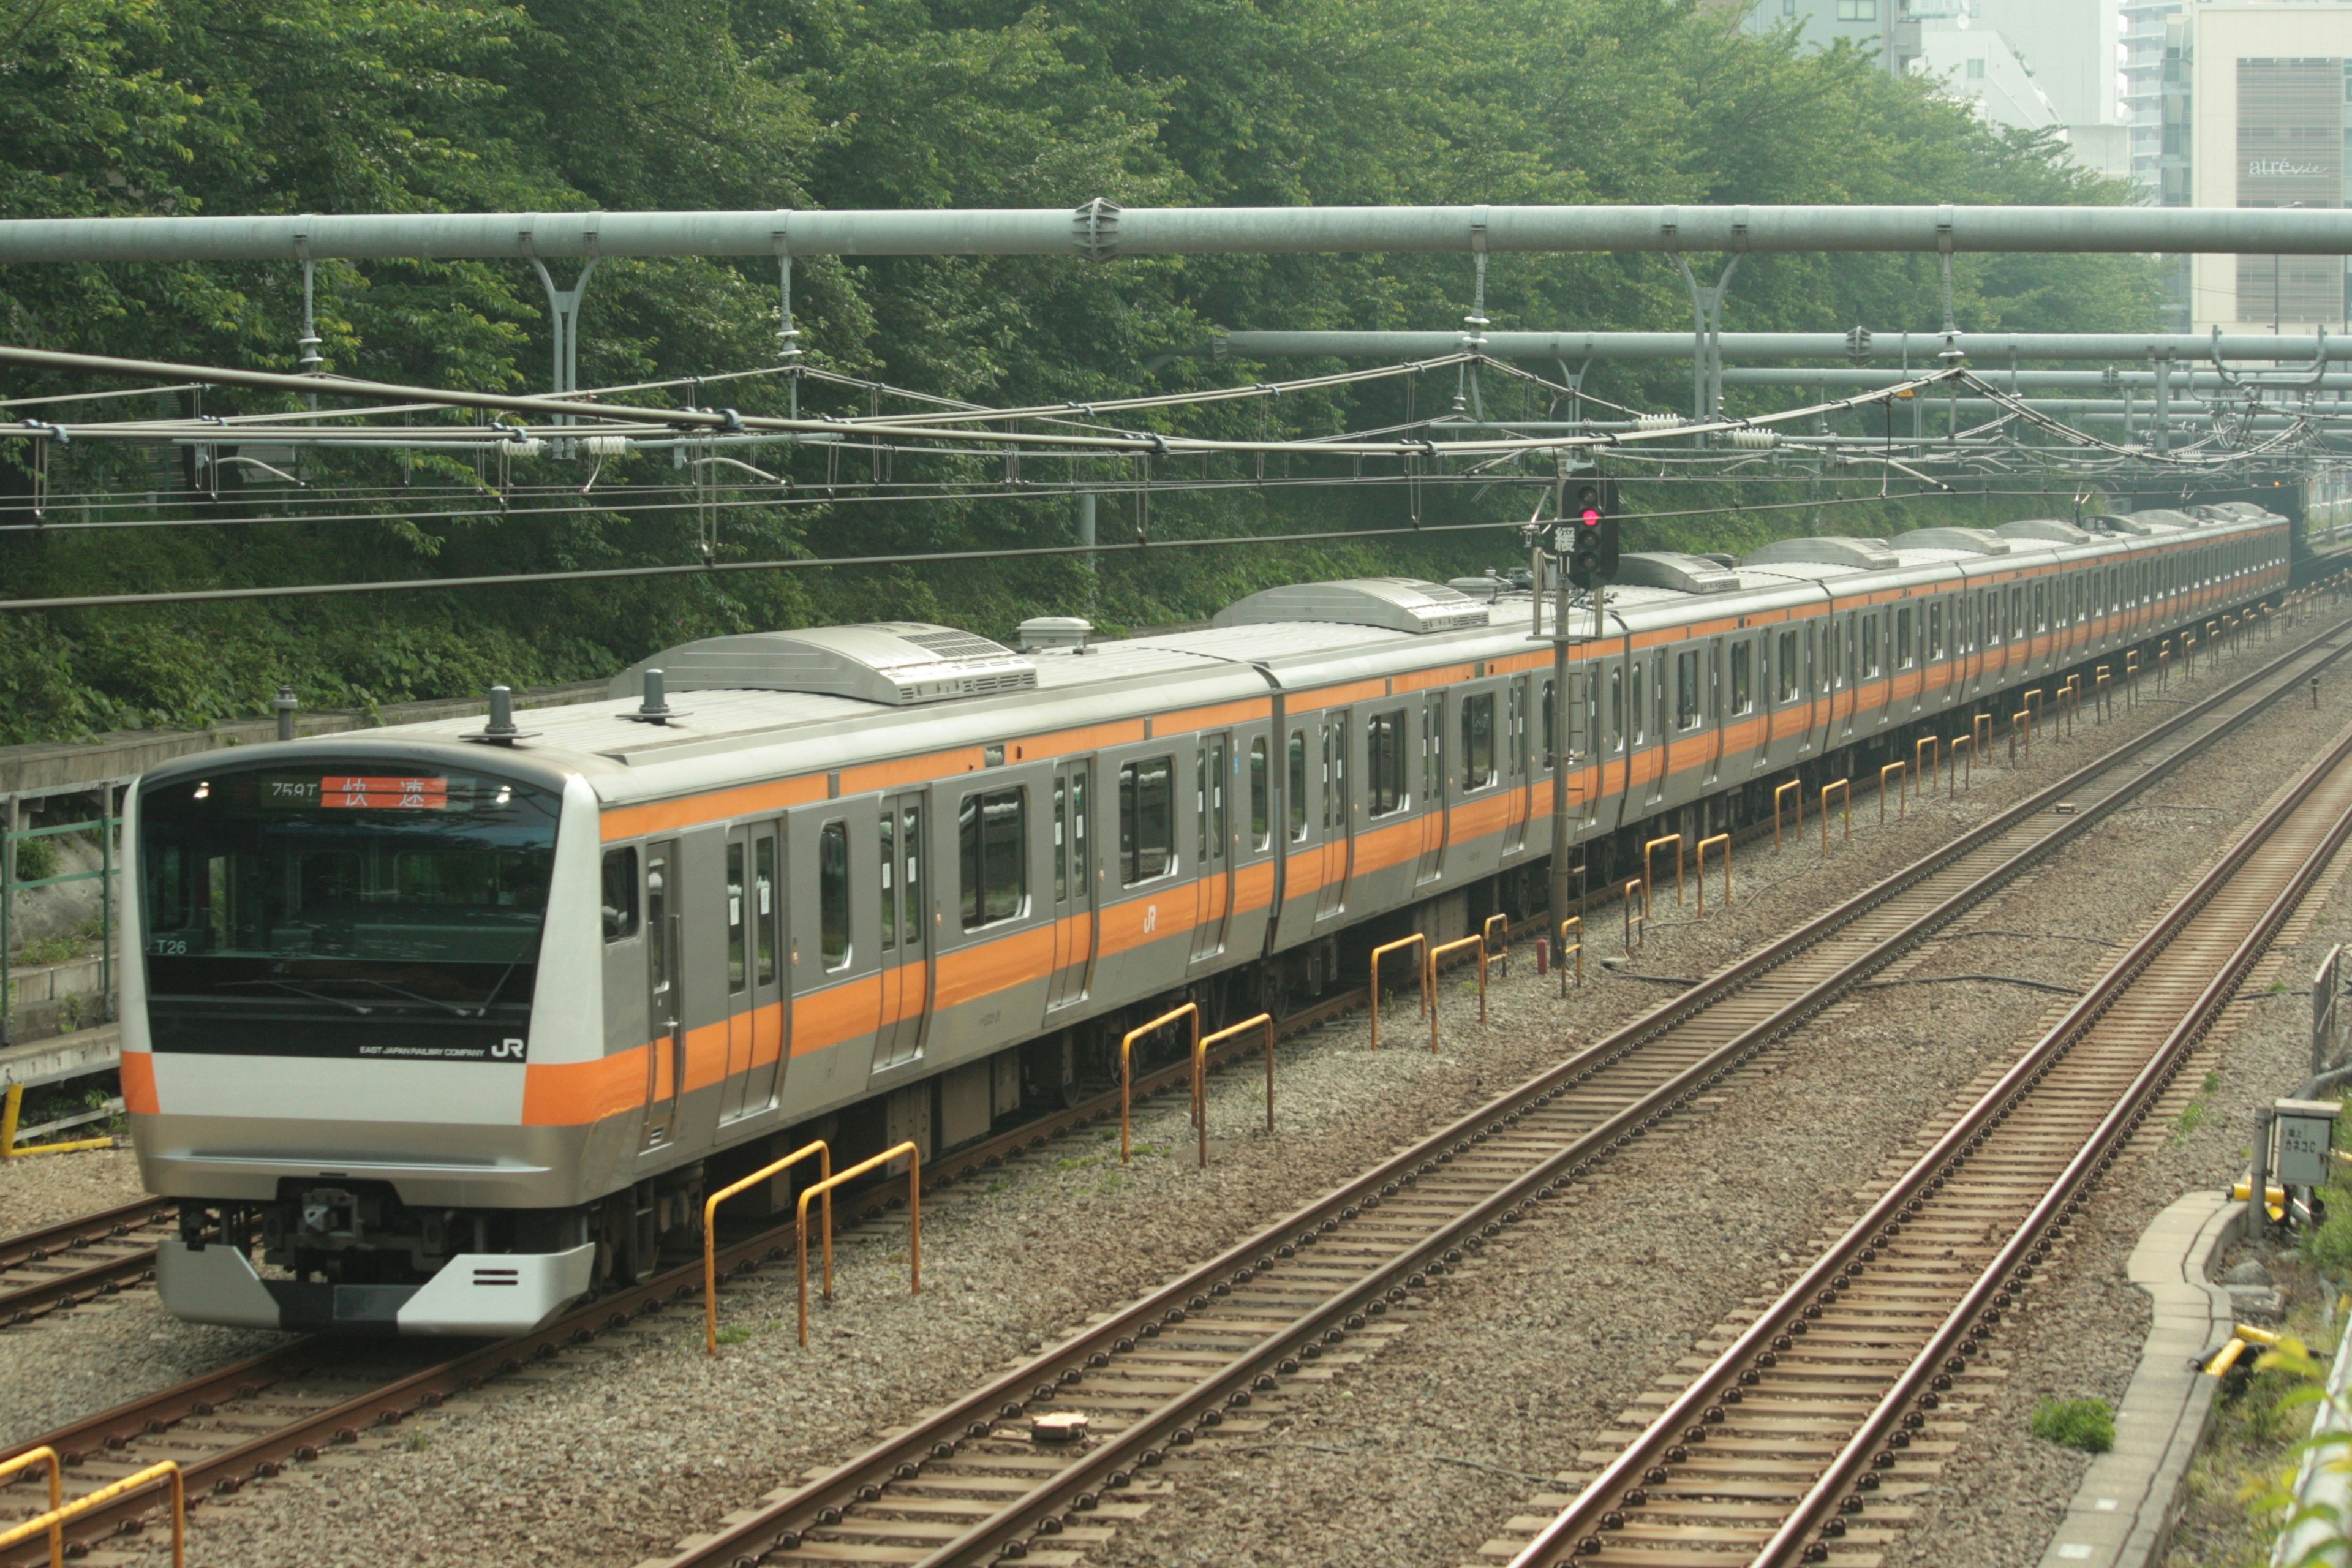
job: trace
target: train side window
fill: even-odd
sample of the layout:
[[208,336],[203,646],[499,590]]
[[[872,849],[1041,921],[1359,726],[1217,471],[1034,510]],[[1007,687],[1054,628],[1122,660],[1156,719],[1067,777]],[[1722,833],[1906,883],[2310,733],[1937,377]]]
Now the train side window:
[[1927,657],[1931,661],[1941,660],[1945,656],[1945,608],[1942,600],[1930,602],[1927,611]]
[[1366,728],[1367,750],[1367,813],[1377,818],[1401,810],[1409,803],[1406,776],[1406,714],[1403,709],[1369,716]]
[[604,851],[602,862],[602,900],[604,939],[609,943],[635,937],[639,928],[637,850],[631,847]]
[[1294,730],[1289,736],[1286,763],[1287,800],[1286,814],[1290,837],[1292,842],[1305,842],[1308,836],[1307,775],[1306,738],[1303,730]]
[[746,924],[746,867],[743,843],[732,840],[726,846],[727,953],[728,986],[730,994],[741,993],[746,986],[749,968]]
[[1861,624],[1861,658],[1858,672],[1861,677],[1867,678],[1879,674],[1881,669],[1878,637],[1878,616],[1874,615],[1863,617]]
[[1485,787],[1495,781],[1495,701],[1492,692],[1469,697],[1463,700],[1461,719],[1464,758],[1462,787],[1465,792]]
[[1644,740],[1646,732],[1645,675],[1643,662],[1636,660],[1632,662],[1628,670],[1629,701],[1631,726],[1629,740],[1632,744],[1638,745]]
[[1675,717],[1677,728],[1686,730],[1697,727],[1702,718],[1698,653],[1694,650],[1677,653],[1675,659]]
[[2027,635],[2026,605],[2025,589],[2021,586],[2013,586],[2010,591],[2011,637],[2021,638]]
[[1167,874],[1173,867],[1173,757],[1165,755],[1122,764],[1119,776],[1120,856],[1123,885],[1132,886]]
[[1257,737],[1251,741],[1249,758],[1250,784],[1251,840],[1253,848],[1260,852],[1269,847],[1271,836],[1269,746],[1266,737]]
[[1778,676],[1777,697],[1780,701],[1786,702],[1797,699],[1801,694],[1798,652],[1798,633],[1793,630],[1778,633]]
[[1067,784],[1065,779],[1055,778],[1053,793],[1053,839],[1055,899],[1058,905],[1069,896],[1069,851]]
[[2037,633],[2045,632],[2051,628],[2048,612],[2046,584],[2037,583],[2033,585],[2032,599],[2033,628]]
[[1754,706],[1753,685],[1753,647],[1748,640],[1743,639],[1733,644],[1730,651],[1729,667],[1730,689],[1729,696],[1730,710],[1734,715],[1750,712]]
[[[961,883],[961,922],[968,931],[1021,915],[1025,900],[1025,791],[1017,787],[966,795],[960,805],[958,820]],[[1161,799],[1160,830],[1162,846],[1167,843],[1171,824],[1171,759],[1161,757],[1160,780]]]
[[1622,667],[1612,667],[1609,670],[1608,689],[1610,742],[1612,750],[1622,750],[1626,736],[1623,707],[1625,670]]
[[1913,611],[1911,606],[1899,606],[1895,613],[1895,658],[1896,668],[1910,668],[1914,662],[1913,630]]
[[1219,859],[1224,858],[1231,842],[1228,829],[1228,807],[1229,778],[1227,742],[1222,737],[1212,743],[1209,763],[1209,801],[1211,815],[1211,842],[1214,857]]
[[648,965],[650,984],[656,997],[668,991],[671,982],[670,927],[667,921],[667,858],[659,855],[648,855],[645,888],[648,928]]
[[1557,742],[1555,704],[1555,683],[1549,679],[1541,684],[1541,711],[1542,767],[1549,772],[1557,766]]
[[763,835],[756,840],[754,860],[754,902],[752,913],[756,921],[755,953],[757,983],[762,986],[773,984],[777,978],[778,927],[779,904],[775,895],[777,879],[776,839],[772,835]]
[[896,950],[898,933],[898,890],[896,884],[897,838],[895,813],[887,806],[880,813],[877,834],[881,912],[879,925],[880,950],[886,953]]
[[824,970],[845,968],[851,958],[851,941],[848,830],[845,822],[825,823],[819,835],[818,856],[820,958]]

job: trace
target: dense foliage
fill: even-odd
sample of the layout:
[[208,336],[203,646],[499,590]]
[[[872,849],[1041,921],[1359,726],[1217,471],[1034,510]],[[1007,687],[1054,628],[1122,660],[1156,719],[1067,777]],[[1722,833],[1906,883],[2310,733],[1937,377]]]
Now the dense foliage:
[[[1996,132],[1924,83],[1889,79],[1861,56],[1739,33],[1720,5],[1654,0],[1070,0],[1055,7],[974,0],[0,0],[0,217],[194,213],[732,207],[1476,202],[2054,202],[2122,199],[2046,141]],[[254,711],[280,679],[335,705],[592,676],[687,635],[814,620],[932,616],[1002,635],[1022,616],[1090,603],[1109,626],[1181,621],[1268,581],[1372,569],[1444,575],[1506,560],[1495,534],[1115,556],[1095,576],[1070,558],[0,618],[0,740]],[[1082,399],[1302,372],[1213,362],[1196,353],[1213,325],[1452,329],[1470,300],[1467,258],[803,261],[795,272],[795,313],[814,365],[982,401]],[[559,569],[690,559],[695,521],[678,507],[505,521],[485,511],[273,524],[229,496],[195,528],[0,535],[5,596]],[[0,336],[16,342],[291,369],[301,293],[292,264],[13,268],[0,272]],[[330,369],[408,382],[526,391],[546,385],[547,314],[537,278],[520,263],[320,264],[317,309]],[[582,383],[613,384],[772,364],[778,311],[770,264],[605,262],[584,307]],[[1024,546],[1068,539],[1069,500],[985,498],[725,514],[721,554],[750,558]],[[1745,264],[1726,312],[1728,328],[1934,325],[1943,309],[1933,258],[1767,257]],[[1492,266],[1487,312],[1498,327],[1688,327],[1687,295],[1661,257],[1501,258]],[[2126,329],[2153,319],[2149,276],[2131,258],[1962,258],[1958,315],[1970,329]],[[1159,537],[1401,524],[1405,491],[1242,487],[1152,501]],[[1403,416],[1394,384],[1177,418],[1184,430],[1319,432]],[[1742,542],[1801,527],[1885,531],[1899,502],[1657,524],[1652,542]],[[52,481],[136,494],[184,477],[184,452],[102,452],[83,442]],[[1652,486],[1628,491],[1651,511],[1819,499],[1824,489]],[[1686,405],[1685,367],[1596,372],[1594,390],[1643,407]],[[1525,513],[1524,491],[1430,488],[1428,521]],[[731,384],[725,401],[775,411],[786,393],[772,377]],[[471,466],[421,460],[415,483],[470,483]],[[640,456],[604,478],[652,484],[670,468]],[[0,395],[65,391],[54,378],[7,374]],[[1132,499],[1107,495],[1104,536],[1131,526]],[[1430,376],[1412,392],[1423,414],[1454,392]],[[803,407],[864,406],[811,384]],[[320,459],[330,478],[401,477]],[[1993,499],[1964,509],[2014,516],[2036,506]],[[23,495],[26,476],[0,454],[0,485]],[[546,464],[545,482],[579,483],[574,465]],[[213,394],[203,411],[268,406]]]

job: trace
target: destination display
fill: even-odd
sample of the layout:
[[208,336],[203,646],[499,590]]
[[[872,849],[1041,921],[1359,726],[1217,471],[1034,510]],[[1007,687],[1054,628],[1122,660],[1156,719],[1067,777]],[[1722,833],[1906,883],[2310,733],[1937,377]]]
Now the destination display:
[[271,775],[258,780],[259,806],[282,810],[383,810],[443,811],[470,806],[473,789],[471,781],[460,781],[454,789],[448,777],[427,775]]

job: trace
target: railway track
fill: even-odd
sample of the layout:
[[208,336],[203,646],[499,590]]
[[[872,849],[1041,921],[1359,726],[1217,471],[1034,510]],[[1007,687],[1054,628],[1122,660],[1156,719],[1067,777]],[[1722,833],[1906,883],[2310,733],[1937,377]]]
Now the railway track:
[[49,1312],[70,1308],[152,1278],[156,1240],[169,1235],[176,1222],[175,1205],[165,1200],[146,1198],[0,1240],[0,1325],[20,1325]]
[[[1118,1498],[1167,1457],[1220,1424],[1245,1429],[1247,1405],[1273,1384],[1348,1357],[1342,1341],[1377,1326],[1395,1303],[1613,1148],[1625,1146],[1828,1002],[2155,780],[2189,761],[2345,655],[2340,621],[1805,926],[1676,995],[1610,1037],[1255,1237],[809,1486],[766,1506],[686,1553],[680,1563],[793,1562],[955,1563],[1024,1554],[1051,1563],[1056,1534],[1075,1546],[1136,1505]],[[468,1349],[409,1341],[408,1364],[354,1371],[350,1342],[303,1340],[81,1421],[39,1439],[68,1457],[67,1491],[80,1496],[163,1458],[183,1464],[193,1505],[394,1427],[417,1412],[698,1292],[699,1266],[690,1264],[576,1309],[528,1335]],[[926,1189],[962,1179],[1118,1111],[1115,1090],[942,1159],[926,1170]],[[1096,1436],[1066,1451],[1034,1447],[1015,1423],[1045,1405],[1087,1412]],[[788,1227],[721,1248],[722,1279],[790,1256]],[[81,1542],[136,1525],[152,1500],[134,1498],[91,1511],[68,1531]],[[845,1199],[845,1220],[904,1205],[903,1177]],[[1360,991],[1328,998],[1284,1023],[1293,1034],[1360,1005]],[[1147,1093],[1186,1081],[1181,1062],[1138,1079]]]
[[2066,1243],[2065,1228],[2280,926],[2352,832],[2352,737],[2346,735],[2243,835],[2210,870],[1761,1315],[1716,1350],[1711,1364],[1603,1466],[1560,1512],[1509,1559],[1513,1568],[1682,1568],[1690,1563],[1772,1568],[1801,1563],[1870,1568],[1937,1468],[1969,1411],[1969,1384],[1990,1341]]
[[[721,1531],[687,1542],[671,1568],[771,1563],[971,1564],[1019,1560],[1060,1568],[1151,1504],[1153,1470],[1222,1429],[1239,1436],[1263,1424],[1252,1405],[1335,1359],[1351,1359],[1350,1336],[1380,1335],[1399,1305],[1608,1154],[1643,1136],[1765,1047],[2166,773],[2184,764],[2340,655],[2321,637],[2293,651],[1672,1000],[1421,1143],[822,1476],[734,1517]],[[1048,1440],[1070,1417],[1084,1417],[1082,1440]],[[1650,1557],[1647,1568],[1683,1568],[1685,1559]]]

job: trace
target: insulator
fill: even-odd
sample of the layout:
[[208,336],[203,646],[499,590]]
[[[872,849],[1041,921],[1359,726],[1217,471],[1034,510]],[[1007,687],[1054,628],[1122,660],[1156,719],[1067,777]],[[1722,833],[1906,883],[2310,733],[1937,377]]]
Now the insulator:
[[533,458],[540,457],[544,453],[547,444],[543,439],[536,437],[517,437],[507,440],[501,448],[510,458]]
[[1670,414],[1644,414],[1637,415],[1634,422],[1637,428],[1645,429],[1661,429],[1681,426],[1688,422],[1683,416]]
[[1728,432],[1727,444],[1731,449],[1747,450],[1764,450],[1777,447],[1782,439],[1779,431],[1767,428],[1741,428]]
[[583,438],[583,448],[589,455],[600,458],[624,455],[629,448],[629,437],[616,435],[593,435]]

